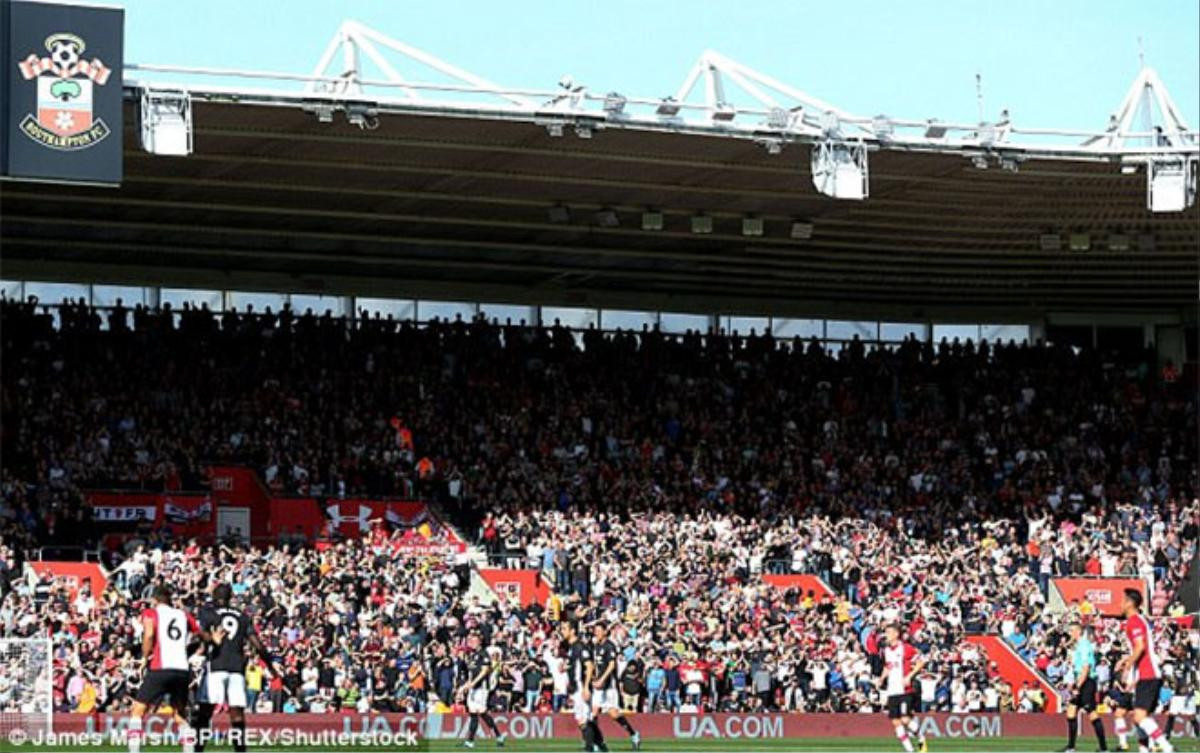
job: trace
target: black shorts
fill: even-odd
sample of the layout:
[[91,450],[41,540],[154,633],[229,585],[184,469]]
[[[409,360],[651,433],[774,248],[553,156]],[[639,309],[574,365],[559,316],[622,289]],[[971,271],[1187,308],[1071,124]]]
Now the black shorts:
[[1163,683],[1162,679],[1151,679],[1149,680],[1140,680],[1136,683],[1132,708],[1142,709],[1153,714],[1159,705]]
[[1117,685],[1113,685],[1108,690],[1106,696],[1108,701],[1108,705],[1114,709],[1123,709],[1128,710],[1132,709],[1132,695],[1120,689]]
[[179,711],[187,708],[190,679],[190,673],[185,670],[150,670],[146,674],[135,698],[138,702],[154,707],[165,697],[172,708]]
[[1073,695],[1070,704],[1076,707],[1090,712],[1095,710],[1097,706],[1096,698],[1097,692],[1097,686],[1094,678],[1087,680]]
[[919,696],[914,692],[909,693],[890,695],[887,698],[887,709],[889,719],[897,719],[907,716],[911,716],[920,712],[920,703]]

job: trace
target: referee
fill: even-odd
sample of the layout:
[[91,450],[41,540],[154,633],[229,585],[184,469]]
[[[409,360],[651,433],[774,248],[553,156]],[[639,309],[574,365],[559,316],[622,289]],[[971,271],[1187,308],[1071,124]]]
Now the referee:
[[1079,716],[1080,710],[1087,711],[1099,744],[1099,751],[1107,751],[1104,728],[1100,716],[1096,711],[1097,684],[1095,679],[1096,653],[1095,645],[1091,639],[1091,628],[1077,622],[1071,625],[1070,633],[1074,646],[1072,652],[1075,682],[1066,712],[1068,724],[1068,744],[1063,750],[1070,753],[1074,753],[1078,734],[1081,723]]

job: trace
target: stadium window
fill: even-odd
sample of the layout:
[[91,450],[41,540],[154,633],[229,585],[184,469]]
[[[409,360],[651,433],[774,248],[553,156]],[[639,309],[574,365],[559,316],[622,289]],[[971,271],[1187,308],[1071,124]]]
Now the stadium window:
[[63,299],[75,300],[80,298],[89,299],[89,286],[85,284],[73,283],[25,282],[25,296],[36,296],[41,305],[57,305],[62,303]]
[[22,300],[24,297],[22,287],[23,283],[19,281],[0,280],[0,291],[7,300]]
[[640,332],[644,325],[648,325],[650,329],[654,329],[658,318],[655,312],[624,310],[600,310],[600,327],[605,330],[613,330],[620,329]]
[[981,325],[981,339],[991,342],[998,340],[1005,343],[1012,341],[1018,344],[1029,342],[1030,332],[1030,325]]
[[939,325],[935,324],[933,327],[933,343],[940,343],[944,338],[949,342],[953,342],[956,338],[961,342],[971,341],[978,342],[980,335],[980,329],[979,325],[947,324]]
[[280,311],[286,299],[284,294],[257,292],[231,291],[229,296],[230,306],[238,312],[244,312],[247,306],[253,306],[254,313],[263,313],[268,306],[275,314]]
[[768,331],[770,324],[769,318],[764,317],[726,316],[721,318],[721,325],[728,334],[736,333],[742,336],[748,336],[752,330],[759,335],[763,335]]
[[160,292],[160,305],[170,304],[173,309],[181,309],[185,302],[194,307],[199,307],[206,303],[211,311],[220,311],[224,309],[222,292],[217,290],[195,289],[182,289],[162,288]]
[[814,337],[820,339],[824,338],[824,321],[819,319],[772,318],[771,322],[772,334],[779,340],[790,340],[797,337],[803,340],[807,340]]
[[926,341],[928,331],[926,325],[921,323],[899,323],[881,322],[880,327],[880,340],[886,342],[902,342],[911,336],[920,341]]
[[594,325],[598,325],[598,309],[563,307],[543,307],[541,311],[541,322],[543,326],[553,326],[557,319],[565,327],[575,329],[585,329]]
[[830,340],[852,340],[856,335],[861,340],[875,341],[879,339],[878,323],[873,321],[855,321],[827,320],[826,325],[826,332],[825,337]]
[[122,305],[130,308],[140,304],[145,305],[149,298],[147,288],[138,286],[94,285],[92,289],[92,305],[99,307],[110,307],[115,306],[118,299],[122,300]]
[[[364,310],[368,316],[374,316],[377,312],[381,318],[386,318],[390,315],[395,321],[411,321],[416,319],[416,302],[412,300],[377,298],[356,298],[354,302],[356,309],[355,316],[361,316]],[[314,313],[318,313],[314,308]]]
[[683,334],[690,330],[703,334],[707,333],[710,323],[710,317],[706,315],[671,313],[660,313],[660,327],[663,332],[671,334]]
[[346,299],[341,296],[329,296],[305,294],[292,294],[287,297],[293,313],[302,315],[310,308],[316,316],[323,315],[328,309],[334,317],[346,316]]
[[472,320],[476,314],[478,306],[474,303],[430,301],[418,300],[416,306],[417,319],[422,322],[427,322],[436,318],[446,321],[453,321],[460,315],[462,320],[468,322]]
[[534,322],[535,312],[533,306],[489,303],[481,303],[479,306],[480,312],[490,321],[494,319],[503,326],[509,319],[515,325],[520,325],[523,320],[528,326]]

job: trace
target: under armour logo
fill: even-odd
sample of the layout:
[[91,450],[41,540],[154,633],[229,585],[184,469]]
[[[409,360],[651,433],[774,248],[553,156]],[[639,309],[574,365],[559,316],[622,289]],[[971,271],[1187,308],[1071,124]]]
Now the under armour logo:
[[357,514],[347,515],[343,514],[340,505],[336,504],[327,506],[327,512],[336,527],[340,528],[344,525],[355,524],[360,532],[369,526],[369,522],[372,510],[369,506],[359,504]]

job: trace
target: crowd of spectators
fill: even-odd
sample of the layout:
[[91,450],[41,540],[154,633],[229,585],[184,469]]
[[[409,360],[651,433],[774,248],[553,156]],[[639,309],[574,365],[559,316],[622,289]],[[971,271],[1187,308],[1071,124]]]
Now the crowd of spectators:
[[[553,623],[565,618],[609,623],[620,646],[622,700],[642,709],[865,710],[880,702],[873,685],[880,625],[897,621],[930,660],[920,691],[933,706],[947,709],[1040,708],[1041,689],[1007,687],[966,634],[1001,633],[1055,684],[1070,681],[1062,628],[1066,619],[1099,619],[1078,603],[1064,616],[1046,610],[1049,578],[1066,573],[1146,577],[1155,616],[1179,612],[1177,591],[1197,543],[1195,393],[1157,380],[1151,354],[1121,357],[1045,345],[908,341],[879,349],[854,340],[835,352],[814,341],[778,341],[767,334],[572,331],[484,321],[414,323],[275,312],[61,307],[59,327],[33,302],[4,302],[0,314],[3,344],[0,633],[22,635],[49,629],[55,635],[61,708],[122,703],[135,680],[136,602],[150,579],[166,578],[193,607],[215,580],[230,581],[286,672],[274,681],[257,676],[257,703],[279,710],[455,708],[460,702],[465,637],[478,631],[494,655],[494,703],[510,708],[552,710],[564,702],[565,671]],[[461,563],[394,558],[380,540],[342,541],[327,548],[249,549],[163,543],[132,553],[106,592],[82,595],[20,578],[21,551],[37,543],[92,543],[81,488],[203,489],[207,462],[246,463],[283,494],[433,497],[499,564],[544,569],[557,591],[549,603],[524,607],[472,597]],[[1164,651],[1177,667],[1196,666],[1195,637],[1164,619]],[[763,573],[811,573],[830,584],[830,596],[770,586]]]

